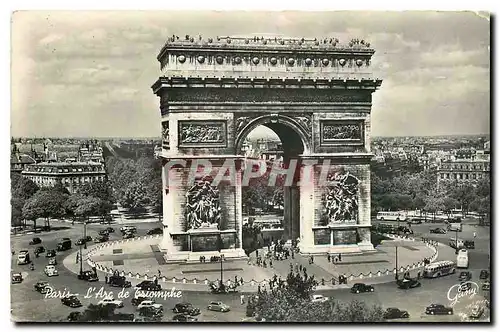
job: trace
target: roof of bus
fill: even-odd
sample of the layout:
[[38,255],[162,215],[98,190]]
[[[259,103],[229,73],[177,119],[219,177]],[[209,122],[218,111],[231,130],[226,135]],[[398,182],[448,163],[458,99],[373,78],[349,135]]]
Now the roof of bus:
[[446,265],[455,264],[455,262],[451,261],[437,261],[439,262],[434,262],[427,265],[426,268],[430,268],[442,266]]

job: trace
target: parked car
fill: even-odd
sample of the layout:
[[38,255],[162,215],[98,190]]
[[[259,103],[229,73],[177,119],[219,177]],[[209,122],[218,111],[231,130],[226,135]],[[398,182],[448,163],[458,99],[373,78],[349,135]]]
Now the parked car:
[[108,284],[114,287],[128,288],[132,286],[130,281],[127,281],[125,277],[123,276],[110,276],[108,280]]
[[71,240],[68,238],[64,238],[58,243],[57,247],[57,251],[64,251],[70,249],[71,249]]
[[29,264],[31,261],[30,256],[28,250],[21,250],[18,254],[17,259],[17,263],[18,265],[22,265]]
[[117,300],[111,297],[110,297],[102,299],[98,303],[98,305],[103,305],[101,306],[109,305],[113,305],[119,308],[122,308],[124,305],[122,301],[121,300]]
[[434,228],[430,230],[430,233],[442,234],[446,234],[448,232],[445,229],[441,228]]
[[107,229],[103,229],[105,230],[101,230],[97,233],[100,235],[108,235],[109,233]]
[[153,308],[160,310],[163,310],[163,305],[155,302],[154,300],[145,300],[138,305],[137,309],[139,310],[142,308],[150,307]]
[[38,237],[34,237],[29,243],[29,245],[34,245],[43,243],[42,242],[42,240]]
[[44,268],[44,272],[48,277],[57,276],[59,275],[57,270],[55,266],[53,265],[48,265]]
[[123,239],[128,239],[133,238],[135,237],[134,233],[128,232],[123,234]]
[[106,236],[96,236],[93,241],[96,243],[99,243],[106,242],[110,239]]
[[484,308],[482,306],[478,305],[477,305],[473,307],[469,315],[469,318],[478,319],[482,316],[484,312]]
[[468,271],[462,271],[459,275],[459,281],[467,281],[471,280],[472,276],[472,273]]
[[156,228],[148,230],[146,234],[148,235],[163,234],[163,230],[160,228]]
[[80,238],[82,239],[78,239],[75,243],[75,246],[80,246],[85,244],[86,242],[87,241],[83,238]]
[[402,280],[398,280],[397,284],[400,289],[407,289],[419,287],[421,286],[421,283],[416,279],[404,279]]
[[198,321],[198,319],[194,317],[187,315],[181,314],[177,314],[179,315],[175,315],[172,319],[173,322],[193,322]]
[[161,289],[161,285],[155,283],[155,282],[149,280],[145,280],[135,286],[135,290],[136,289],[148,291],[160,291]]
[[99,281],[98,275],[94,271],[90,271],[89,270],[85,271],[81,271],[83,272],[80,274],[78,274],[78,279],[92,282],[93,281]]
[[208,305],[207,309],[211,311],[228,312],[230,311],[230,307],[222,302],[218,301],[213,301]]
[[120,230],[122,233],[129,232],[135,233],[137,232],[137,228],[134,226],[128,225],[126,225],[122,227],[121,226]]
[[319,294],[314,294],[316,295],[312,295],[312,299],[311,302],[316,303],[321,303],[325,302],[329,300],[329,298]]
[[453,308],[444,306],[445,305],[439,304],[432,304],[427,307],[426,306],[425,313],[428,314],[432,315],[439,314],[445,314],[452,315],[453,313]]
[[409,318],[409,314],[408,311],[397,309],[399,308],[387,308],[383,315],[383,318],[386,319],[394,319],[405,318]]
[[38,281],[34,286],[34,288],[36,291],[41,293],[44,294],[52,290],[52,288],[49,284],[48,282],[44,281]]
[[23,279],[22,274],[20,273],[13,273],[11,279],[11,283],[13,284],[22,283]]
[[356,283],[352,286],[351,291],[353,293],[359,293],[370,292],[374,292],[374,287],[370,285],[367,285],[363,283]]
[[114,233],[115,232],[114,228],[111,227],[107,227],[106,230],[108,233]]
[[49,265],[57,265],[57,262],[56,257],[51,257],[50,259],[49,257],[48,264]]
[[490,281],[485,281],[482,285],[482,290],[485,291],[490,291]]
[[183,303],[177,303],[173,309],[173,312],[176,313],[180,313],[187,314],[191,316],[194,316],[200,314],[200,309],[198,308],[192,307],[194,306],[190,303],[185,302]]
[[42,246],[38,246],[40,247],[36,247],[34,251],[36,253],[34,254],[39,254],[45,252],[45,248]]
[[488,270],[481,270],[480,275],[480,277],[478,278],[483,279],[487,279],[489,278],[489,274]]
[[62,304],[70,307],[73,308],[81,307],[82,305],[79,299],[74,295],[67,295],[61,299]]
[[139,316],[140,316],[144,317],[145,321],[150,321],[152,322],[161,321],[161,320],[163,316],[163,310],[157,309],[153,307],[144,307],[139,310]]
[[67,319],[69,322],[73,322],[77,321],[81,318],[82,314],[81,312],[75,311],[76,312],[72,312],[68,315]]
[[47,249],[46,256],[48,258],[55,257],[56,255],[56,251],[52,249],[48,250]]
[[89,235],[87,235],[84,239],[85,242],[91,242],[92,241],[92,237]]

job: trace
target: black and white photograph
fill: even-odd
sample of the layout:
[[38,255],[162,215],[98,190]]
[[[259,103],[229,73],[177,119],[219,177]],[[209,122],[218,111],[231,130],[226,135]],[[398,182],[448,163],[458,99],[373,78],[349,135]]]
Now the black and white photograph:
[[484,11],[277,11],[193,10],[93,11],[21,10],[10,13],[10,179],[4,174],[10,197],[4,198],[10,225],[10,321],[17,323],[239,323],[243,324],[290,323],[412,324],[433,323],[491,323],[490,289],[492,277],[491,124],[491,13]]

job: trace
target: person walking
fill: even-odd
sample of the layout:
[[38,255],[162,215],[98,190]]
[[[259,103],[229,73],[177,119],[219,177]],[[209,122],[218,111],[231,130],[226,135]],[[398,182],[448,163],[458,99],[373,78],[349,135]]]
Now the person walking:
[[107,273],[105,276],[105,284],[108,284],[109,279]]
[[241,294],[240,297],[240,303],[242,306],[245,302],[244,298],[245,298],[243,294]]
[[473,234],[474,239],[475,237],[476,239],[476,235],[477,235],[475,231]]

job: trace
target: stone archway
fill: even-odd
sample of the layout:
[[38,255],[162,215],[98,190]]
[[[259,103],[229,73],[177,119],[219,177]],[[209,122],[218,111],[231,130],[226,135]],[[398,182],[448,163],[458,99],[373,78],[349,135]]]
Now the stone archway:
[[[164,163],[164,238],[161,248],[167,251],[167,260],[196,260],[202,252],[214,252],[218,245],[227,257],[243,257],[242,234],[241,181],[245,156],[240,153],[243,138],[257,126],[264,125],[275,131],[284,143],[286,155],[300,160],[301,180],[307,178],[296,187],[299,203],[296,221],[290,233],[299,234],[301,251],[305,253],[344,252],[373,250],[370,240],[370,126],[371,96],[381,84],[381,80],[373,77],[370,66],[374,50],[365,42],[355,39],[341,46],[336,39],[251,38],[183,39],[172,37],[165,45],[158,56],[162,74],[152,87],[155,94],[160,97],[163,143],[162,156]],[[213,179],[220,173],[235,173],[233,184],[201,185],[199,192],[192,187],[207,178],[193,176],[193,166],[197,171],[207,159],[212,170],[203,176]],[[181,160],[182,166],[171,167],[174,160]],[[198,227],[203,224],[216,226]],[[172,179],[178,180],[174,186]]]

